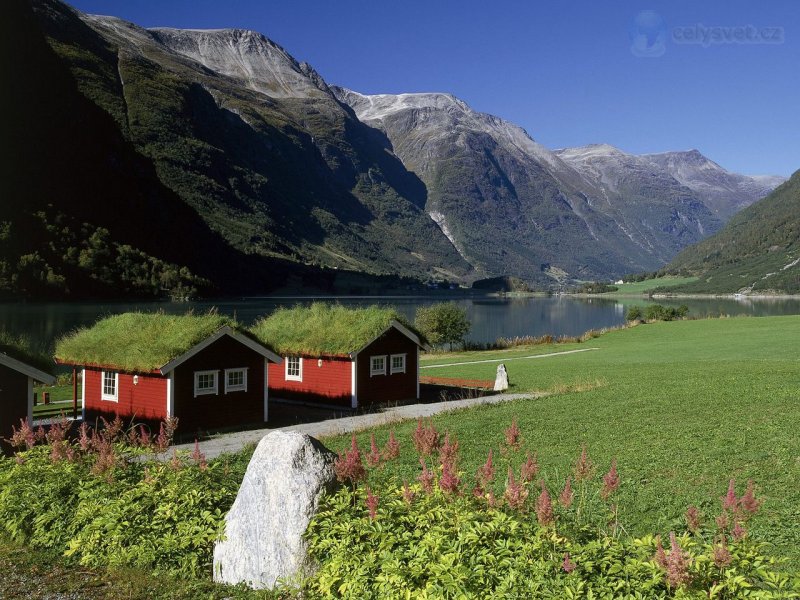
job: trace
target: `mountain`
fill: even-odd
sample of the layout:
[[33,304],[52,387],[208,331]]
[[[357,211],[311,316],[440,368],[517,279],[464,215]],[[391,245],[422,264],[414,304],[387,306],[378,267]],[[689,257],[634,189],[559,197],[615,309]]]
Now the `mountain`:
[[766,196],[776,187],[785,181],[785,177],[772,175],[760,176],[748,176],[730,172],[704,156],[697,150],[643,155],[643,158],[660,166],[679,182],[699,195],[705,204],[716,214],[726,219],[743,208]]
[[146,29],[113,17],[86,15],[56,0],[8,1],[3,22],[4,79],[13,83],[0,90],[8,135],[0,167],[5,202],[0,207],[0,294],[62,296],[263,293],[291,285],[326,289],[361,272],[377,285],[395,276],[468,282],[501,275],[543,285],[579,279],[600,279],[659,268],[685,246],[718,229],[727,212],[707,206],[702,195],[652,160],[628,156],[623,161],[605,146],[552,152],[511,122],[476,111],[449,94],[364,95],[328,84],[314,69],[259,33],[235,29],[211,30]]
[[352,107],[359,119],[385,133],[402,163],[425,183],[428,190],[427,211],[440,225],[463,256],[480,273],[515,275],[528,280],[548,280],[544,275],[589,279],[600,279],[635,271],[656,269],[688,245],[719,229],[728,213],[718,214],[705,203],[706,196],[676,179],[669,170],[644,157],[630,156],[606,144],[552,151],[537,143],[521,128],[500,118],[472,110],[466,103],[448,94],[365,95],[344,88],[332,87],[338,98]]
[[694,283],[668,289],[669,293],[800,293],[800,170],[763,199],[737,213],[720,232],[699,243],[684,250],[664,269],[666,273],[696,275],[700,278]]
[[[280,286],[287,275],[312,273],[314,264],[374,274],[465,279],[472,270],[425,211],[426,188],[388,149],[386,139],[360,122],[333,96],[320,76],[260,34],[238,30],[199,31],[147,30],[115,18],[85,15],[55,0],[35,0],[31,8],[14,1],[28,30],[11,34],[23,48],[35,44],[39,50],[15,66],[20,87],[8,90],[17,152],[9,153],[5,184],[21,201],[4,222],[20,224],[45,210],[48,228],[56,218],[72,220],[71,230],[103,228],[111,238],[190,270],[223,291],[262,292]],[[54,280],[69,274],[71,265],[58,251],[40,271]],[[8,281],[24,267],[13,264]],[[71,249],[76,256],[84,249],[79,241]],[[35,144],[29,131],[38,131]]]

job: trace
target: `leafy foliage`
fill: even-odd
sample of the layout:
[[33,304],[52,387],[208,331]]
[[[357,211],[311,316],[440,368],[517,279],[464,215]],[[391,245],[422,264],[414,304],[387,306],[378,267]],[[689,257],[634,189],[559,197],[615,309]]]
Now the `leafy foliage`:
[[[135,429],[124,432],[118,423],[112,423],[100,434],[88,435],[84,429],[79,440],[69,441],[47,433],[47,445],[32,443],[13,458],[0,458],[0,532],[6,537],[39,550],[56,550],[85,566],[124,565],[195,576],[210,572],[213,543],[220,534],[225,513],[233,502],[242,474],[222,460],[207,465],[203,457],[174,456],[170,462],[161,463],[137,459],[151,451],[147,446],[152,438]],[[45,434],[36,432],[36,438],[41,439]]]
[[433,345],[461,343],[469,331],[471,326],[466,314],[466,310],[460,307],[454,302],[432,304],[431,306],[422,306],[417,309],[415,317],[415,324],[419,330],[423,332],[426,337]]
[[[544,487],[539,495],[527,477],[516,480],[510,468],[502,500],[484,489],[495,477],[490,458],[476,476],[476,491],[468,495],[444,484],[450,462],[444,458],[437,476],[424,465],[420,484],[399,486],[391,480],[380,487],[344,488],[325,499],[307,532],[311,555],[319,562],[320,571],[305,582],[305,591],[310,598],[457,598],[516,597],[559,598],[598,597],[663,598],[739,598],[754,593],[761,598],[781,598],[800,593],[800,581],[780,572],[780,562],[763,555],[763,547],[744,539],[726,541],[713,527],[671,537],[672,545],[666,553],[658,536],[635,538],[620,534],[616,505],[608,503],[620,482],[615,463],[602,480],[592,477],[591,468],[581,477],[581,460],[588,464],[585,451],[575,468],[578,493],[564,491],[553,505]],[[734,496],[736,505],[743,501]]]

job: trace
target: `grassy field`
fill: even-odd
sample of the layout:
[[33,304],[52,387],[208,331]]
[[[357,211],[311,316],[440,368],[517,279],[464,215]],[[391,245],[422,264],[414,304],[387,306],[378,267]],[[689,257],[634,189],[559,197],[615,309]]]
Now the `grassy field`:
[[[73,389],[71,384],[66,385],[40,386],[34,388],[37,398],[37,405],[34,406],[33,412],[34,419],[47,417],[58,416],[62,410],[67,416],[71,416],[72,412],[72,407]],[[48,392],[50,395],[50,403],[47,405],[42,404],[43,392]],[[78,388],[78,396],[80,399],[81,393],[81,386],[79,383]],[[79,412],[81,408],[81,403],[79,399],[78,404]]]
[[614,284],[618,291],[606,294],[603,296],[621,296],[640,295],[659,287],[668,287],[682,285],[697,281],[698,277],[687,277],[667,276],[643,281],[620,284]]
[[[764,317],[652,323],[610,333],[581,344],[563,344],[494,352],[464,353],[426,358],[422,366],[499,358],[505,361],[514,391],[556,391],[550,396],[441,415],[433,420],[438,428],[455,434],[460,442],[461,468],[469,482],[491,446],[500,457],[499,474],[510,460],[517,467],[525,455],[498,454],[505,428],[517,417],[527,448],[538,453],[544,477],[551,489],[561,487],[584,442],[601,473],[616,456],[623,480],[619,502],[622,521],[633,534],[683,529],[683,514],[688,504],[697,504],[709,520],[716,516],[729,479],[736,478],[740,494],[748,478],[753,478],[765,505],[750,534],[773,545],[772,552],[790,557],[792,568],[800,566],[800,437],[796,433],[800,415],[800,317]],[[414,478],[420,472],[409,438],[415,423],[401,423],[395,426],[404,451],[400,462],[371,473],[372,478]],[[481,363],[422,370],[423,375],[493,380],[497,363]],[[512,360],[529,355],[587,348],[599,350],[544,358]],[[348,437],[326,439],[326,443],[337,451],[349,442]],[[388,438],[388,427],[374,431],[379,444]],[[369,445],[369,431],[358,436],[363,449]]]

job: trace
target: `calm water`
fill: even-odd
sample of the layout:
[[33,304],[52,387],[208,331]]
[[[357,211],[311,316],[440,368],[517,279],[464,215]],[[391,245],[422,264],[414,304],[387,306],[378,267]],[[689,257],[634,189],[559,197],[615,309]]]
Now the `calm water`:
[[[79,326],[90,325],[100,317],[132,310],[154,311],[161,310],[170,313],[183,313],[190,309],[203,312],[215,306],[221,313],[234,316],[247,325],[280,307],[316,301],[336,302],[354,306],[374,304],[393,305],[412,321],[417,307],[443,301],[440,297],[327,297],[323,298],[278,298],[179,303],[164,302],[102,303],[0,304],[0,326],[16,334],[23,334],[44,351],[50,348],[56,338]],[[501,336],[509,337],[527,335],[576,335],[591,329],[622,324],[628,305],[642,301],[568,297],[502,299],[481,297],[477,298],[454,298],[455,302],[466,308],[473,327],[467,339],[476,342],[491,342]],[[758,316],[800,314],[800,299],[737,300],[731,299],[691,299],[678,302],[658,301],[663,304],[676,305],[684,303],[690,307],[690,315],[745,315]]]

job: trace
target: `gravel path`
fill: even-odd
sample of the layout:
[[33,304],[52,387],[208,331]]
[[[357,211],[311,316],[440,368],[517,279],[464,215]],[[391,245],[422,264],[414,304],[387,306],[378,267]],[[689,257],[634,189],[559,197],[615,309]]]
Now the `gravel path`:
[[[288,430],[302,432],[317,438],[349,433],[390,423],[413,419],[424,418],[446,412],[483,405],[522,399],[533,399],[547,395],[540,393],[507,393],[452,401],[414,404],[385,408],[379,412],[323,419],[313,422],[223,434],[199,443],[200,450],[209,459],[218,457],[222,454],[237,452],[248,444],[256,443],[269,432],[275,430]],[[193,451],[194,443],[173,445],[176,450]],[[160,460],[171,458],[172,448],[166,453],[159,456]]]
[[443,364],[420,366],[419,369],[430,369],[466,365],[488,363],[503,363],[511,361],[531,359],[538,359],[556,356],[572,354],[590,351],[599,350],[599,348],[593,347],[592,348],[578,349],[574,350],[549,353],[519,357],[510,357],[499,359],[490,359]]

